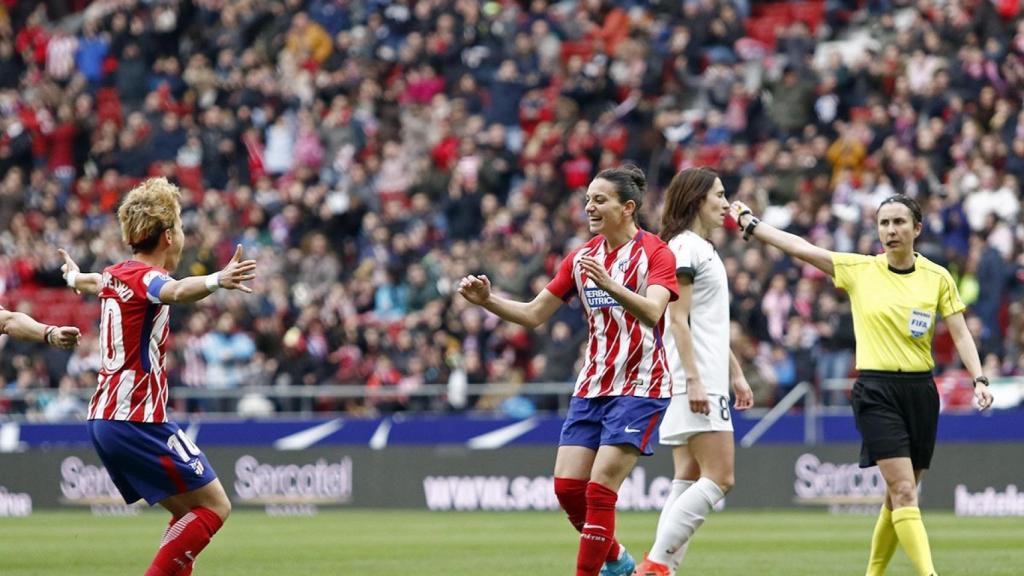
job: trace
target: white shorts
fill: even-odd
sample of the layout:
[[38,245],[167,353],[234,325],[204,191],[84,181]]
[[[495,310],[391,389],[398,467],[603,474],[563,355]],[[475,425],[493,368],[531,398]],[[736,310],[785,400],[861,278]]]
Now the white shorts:
[[659,427],[660,443],[664,445],[686,445],[690,436],[705,432],[733,432],[733,427],[728,396],[709,394],[710,414],[706,415],[691,411],[688,396],[684,394],[673,395],[671,402]]

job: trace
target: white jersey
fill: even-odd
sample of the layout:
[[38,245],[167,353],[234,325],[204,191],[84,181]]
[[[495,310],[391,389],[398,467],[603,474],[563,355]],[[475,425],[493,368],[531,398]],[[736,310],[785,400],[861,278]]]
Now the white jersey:
[[[729,397],[730,320],[728,282],[724,266],[712,244],[692,231],[686,231],[670,239],[669,247],[676,260],[676,274],[690,276],[693,280],[689,320],[698,371],[707,394]],[[665,345],[674,386],[674,394],[685,394],[685,374],[672,331],[667,329]],[[669,323],[676,321],[668,310]]]

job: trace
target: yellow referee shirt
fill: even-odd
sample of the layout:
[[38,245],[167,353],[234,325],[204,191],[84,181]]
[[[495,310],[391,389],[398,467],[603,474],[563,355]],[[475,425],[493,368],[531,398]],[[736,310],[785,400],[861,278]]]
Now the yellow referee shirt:
[[947,270],[918,254],[913,271],[897,271],[890,269],[885,255],[870,256],[846,253],[833,253],[834,285],[847,291],[851,299],[856,345],[856,369],[863,370],[918,372],[931,371],[934,366],[931,345],[938,312],[944,317],[962,312],[965,308],[951,276]]

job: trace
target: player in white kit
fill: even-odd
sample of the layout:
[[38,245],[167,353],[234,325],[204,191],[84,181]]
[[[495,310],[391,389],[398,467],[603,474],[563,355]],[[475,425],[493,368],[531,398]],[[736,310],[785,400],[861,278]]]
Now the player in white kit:
[[723,263],[708,238],[713,230],[722,226],[729,207],[723,184],[715,172],[704,167],[682,170],[673,179],[666,192],[661,235],[676,258],[676,273],[680,291],[679,299],[669,305],[669,328],[665,343],[673,379],[673,397],[659,430],[661,444],[673,446],[674,480],[659,521],[655,541],[645,561],[639,564],[634,574],[641,576],[663,576],[673,574],[681,561],[691,537],[709,512],[734,484],[734,454],[733,431],[729,402],[731,385],[736,397],[736,408],[743,411],[753,405],[753,395],[737,360],[730,350],[728,281]]

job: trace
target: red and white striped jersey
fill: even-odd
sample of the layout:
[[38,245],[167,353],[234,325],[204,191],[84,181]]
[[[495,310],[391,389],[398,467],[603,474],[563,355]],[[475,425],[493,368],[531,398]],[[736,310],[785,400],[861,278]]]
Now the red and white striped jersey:
[[659,285],[668,289],[674,301],[678,296],[674,257],[664,242],[654,234],[641,230],[627,243],[609,252],[603,236],[597,236],[564,258],[555,277],[545,288],[560,299],[567,300],[575,294],[580,296],[588,319],[589,333],[585,362],[577,380],[574,396],[588,398],[608,396],[634,396],[654,398],[670,398],[672,393],[671,376],[663,343],[665,324],[664,316],[653,328],[646,326],[626,310],[604,290],[596,286],[579,264],[581,258],[588,256],[602,262],[609,275],[635,293],[646,294],[648,286]]
[[90,403],[88,419],[97,419],[157,423],[167,422],[166,404],[168,397],[167,375],[165,369],[166,345],[169,332],[169,306],[158,301],[159,290],[170,278],[165,270],[136,261],[129,260],[106,268],[102,275],[102,284],[99,296],[101,304],[100,339],[101,368],[98,377],[98,387]]

